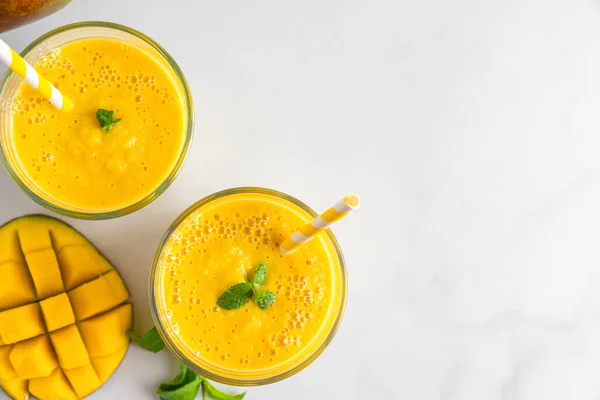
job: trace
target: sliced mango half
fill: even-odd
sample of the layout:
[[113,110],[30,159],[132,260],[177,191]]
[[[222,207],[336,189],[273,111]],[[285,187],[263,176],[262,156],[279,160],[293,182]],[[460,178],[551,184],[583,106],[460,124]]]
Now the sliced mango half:
[[27,400],[34,396],[41,400],[60,400],[80,399],[97,390],[115,371],[127,351],[129,340],[125,332],[132,326],[132,310],[127,289],[119,274],[106,258],[83,236],[64,222],[42,215],[30,215],[13,220],[0,227],[0,386],[13,400]]

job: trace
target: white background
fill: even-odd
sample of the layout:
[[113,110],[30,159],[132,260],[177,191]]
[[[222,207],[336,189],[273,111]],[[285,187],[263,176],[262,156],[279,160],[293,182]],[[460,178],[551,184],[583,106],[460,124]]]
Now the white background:
[[[118,267],[131,290],[136,313],[135,326],[139,332],[151,326],[146,285],[153,255],[165,229],[184,208],[209,193],[234,186],[257,185],[285,191],[321,211],[350,191],[362,195],[363,208],[333,228],[346,255],[349,273],[349,298],[342,328],[326,352],[311,367],[282,383],[250,389],[247,400],[312,399],[510,400],[596,399],[600,398],[600,106],[600,0],[319,0],[289,1],[79,0],[47,19],[1,36],[18,51],[50,28],[81,20],[107,20],[128,25],[153,37],[174,56],[189,80],[196,106],[195,139],[186,165],[172,187],[154,203],[131,216],[104,222],[68,221],[89,237]],[[132,346],[118,372],[90,399],[151,399],[158,384],[176,373],[176,362],[168,353],[148,354]],[[0,169],[0,222],[28,213],[44,211],[25,196],[4,171]]]

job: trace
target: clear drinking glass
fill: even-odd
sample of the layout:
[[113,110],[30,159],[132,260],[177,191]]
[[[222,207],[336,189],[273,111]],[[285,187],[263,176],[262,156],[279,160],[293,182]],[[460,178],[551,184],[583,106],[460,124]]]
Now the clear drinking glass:
[[292,196],[270,189],[254,187],[242,187],[221,191],[205,197],[188,208],[173,222],[164,235],[154,260],[151,272],[149,286],[151,312],[156,326],[167,347],[186,366],[206,378],[226,384],[238,386],[251,386],[269,384],[285,379],[299,372],[312,363],[325,349],[332,340],[341,322],[345,307],[347,287],[345,262],[340,247],[331,230],[325,230],[325,244],[333,267],[332,301],[327,317],[314,340],[298,355],[279,365],[261,370],[240,370],[228,369],[205,360],[181,341],[169,321],[163,285],[165,277],[163,273],[167,263],[164,256],[168,253],[168,245],[171,238],[176,236],[180,228],[187,218],[207,206],[226,197],[241,194],[257,194],[270,196],[282,200],[308,221],[313,219],[319,215],[305,204]]
[[32,65],[49,52],[67,43],[86,38],[108,38],[118,40],[141,49],[153,57],[162,64],[175,83],[180,96],[185,118],[181,134],[184,138],[179,156],[164,180],[161,184],[141,199],[125,206],[112,209],[86,209],[62,202],[50,196],[38,187],[27,175],[18,160],[12,138],[12,112],[14,99],[23,80],[9,70],[0,83],[0,157],[10,175],[21,188],[35,201],[46,208],[64,215],[76,218],[98,220],[119,217],[138,210],[150,203],[163,193],[175,179],[183,165],[189,150],[193,134],[194,110],[191,92],[182,72],[172,57],[157,43],[147,36],[126,26],[100,21],[89,21],[66,25],[49,32],[37,39],[23,50],[21,55]]

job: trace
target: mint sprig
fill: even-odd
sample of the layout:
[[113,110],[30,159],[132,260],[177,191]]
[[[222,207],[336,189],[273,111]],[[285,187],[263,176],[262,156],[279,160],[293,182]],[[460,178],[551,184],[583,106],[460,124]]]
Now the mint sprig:
[[206,394],[211,400],[241,400],[245,397],[246,392],[236,395],[229,394],[221,391],[215,387],[206,379],[198,375],[184,365],[180,363],[180,372],[173,380],[167,383],[161,384],[157,392],[160,400],[194,400],[201,388],[203,399]]
[[182,364],[180,364],[180,372],[174,379],[169,382],[161,384],[156,392],[158,395],[160,400],[194,400],[198,393],[203,382],[203,378],[202,378]]
[[[180,364],[180,369],[178,375],[174,377],[171,381],[161,384],[156,392],[161,400],[194,400],[197,396],[199,391],[202,390],[202,398],[204,399],[206,394],[211,400],[242,400],[246,394],[246,392],[236,395],[229,394],[221,391],[212,385],[209,381],[188,368],[184,364]],[[155,326],[143,335],[137,335],[130,330],[126,331],[128,336],[144,349],[154,352],[160,351],[165,345]],[[162,348],[158,343],[162,343]],[[161,348],[155,351],[159,347]]]
[[113,119],[114,111],[99,108],[96,112],[96,117],[99,123],[101,128],[105,131],[109,131],[110,128],[123,119],[120,118]]
[[242,400],[246,394],[246,392],[236,395],[228,394],[221,391],[212,385],[208,380],[204,379],[203,382],[203,388],[205,392],[211,399],[216,400]]
[[218,306],[226,310],[230,310],[237,309],[243,306],[253,297],[256,304],[263,310],[272,306],[275,301],[275,293],[265,289],[258,287],[263,284],[266,278],[266,267],[264,263],[260,263],[255,272],[251,281],[236,284],[232,286],[220,295],[216,302]]
[[219,297],[217,301],[217,305],[222,308],[227,310],[231,310],[239,308],[246,304],[253,294],[253,285],[247,282],[243,282],[232,286],[228,289]]
[[143,335],[139,335],[135,333],[130,329],[126,331],[127,336],[141,347],[146,350],[156,353],[165,348],[165,344],[160,336],[156,327],[153,327],[147,332]]
[[254,301],[259,307],[259,308],[263,310],[270,307],[274,304],[275,300],[275,294],[272,292],[265,289],[257,289],[254,295]]
[[255,285],[261,285],[264,283],[266,276],[266,267],[264,263],[260,263],[255,272],[254,273],[253,278],[251,283]]

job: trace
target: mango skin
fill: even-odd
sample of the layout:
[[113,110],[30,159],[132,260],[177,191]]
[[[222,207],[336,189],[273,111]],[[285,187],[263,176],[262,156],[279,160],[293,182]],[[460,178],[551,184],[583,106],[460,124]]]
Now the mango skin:
[[54,218],[41,215],[32,215],[15,219],[0,227],[0,319],[9,329],[0,327],[0,386],[14,400],[29,400],[32,395],[41,400],[80,399],[97,390],[112,374],[120,364],[128,348],[129,340],[124,332],[132,326],[132,305],[128,302],[129,294],[117,271],[88,240],[68,225]]
[[35,21],[61,9],[68,4],[72,0],[0,0],[0,33]]

